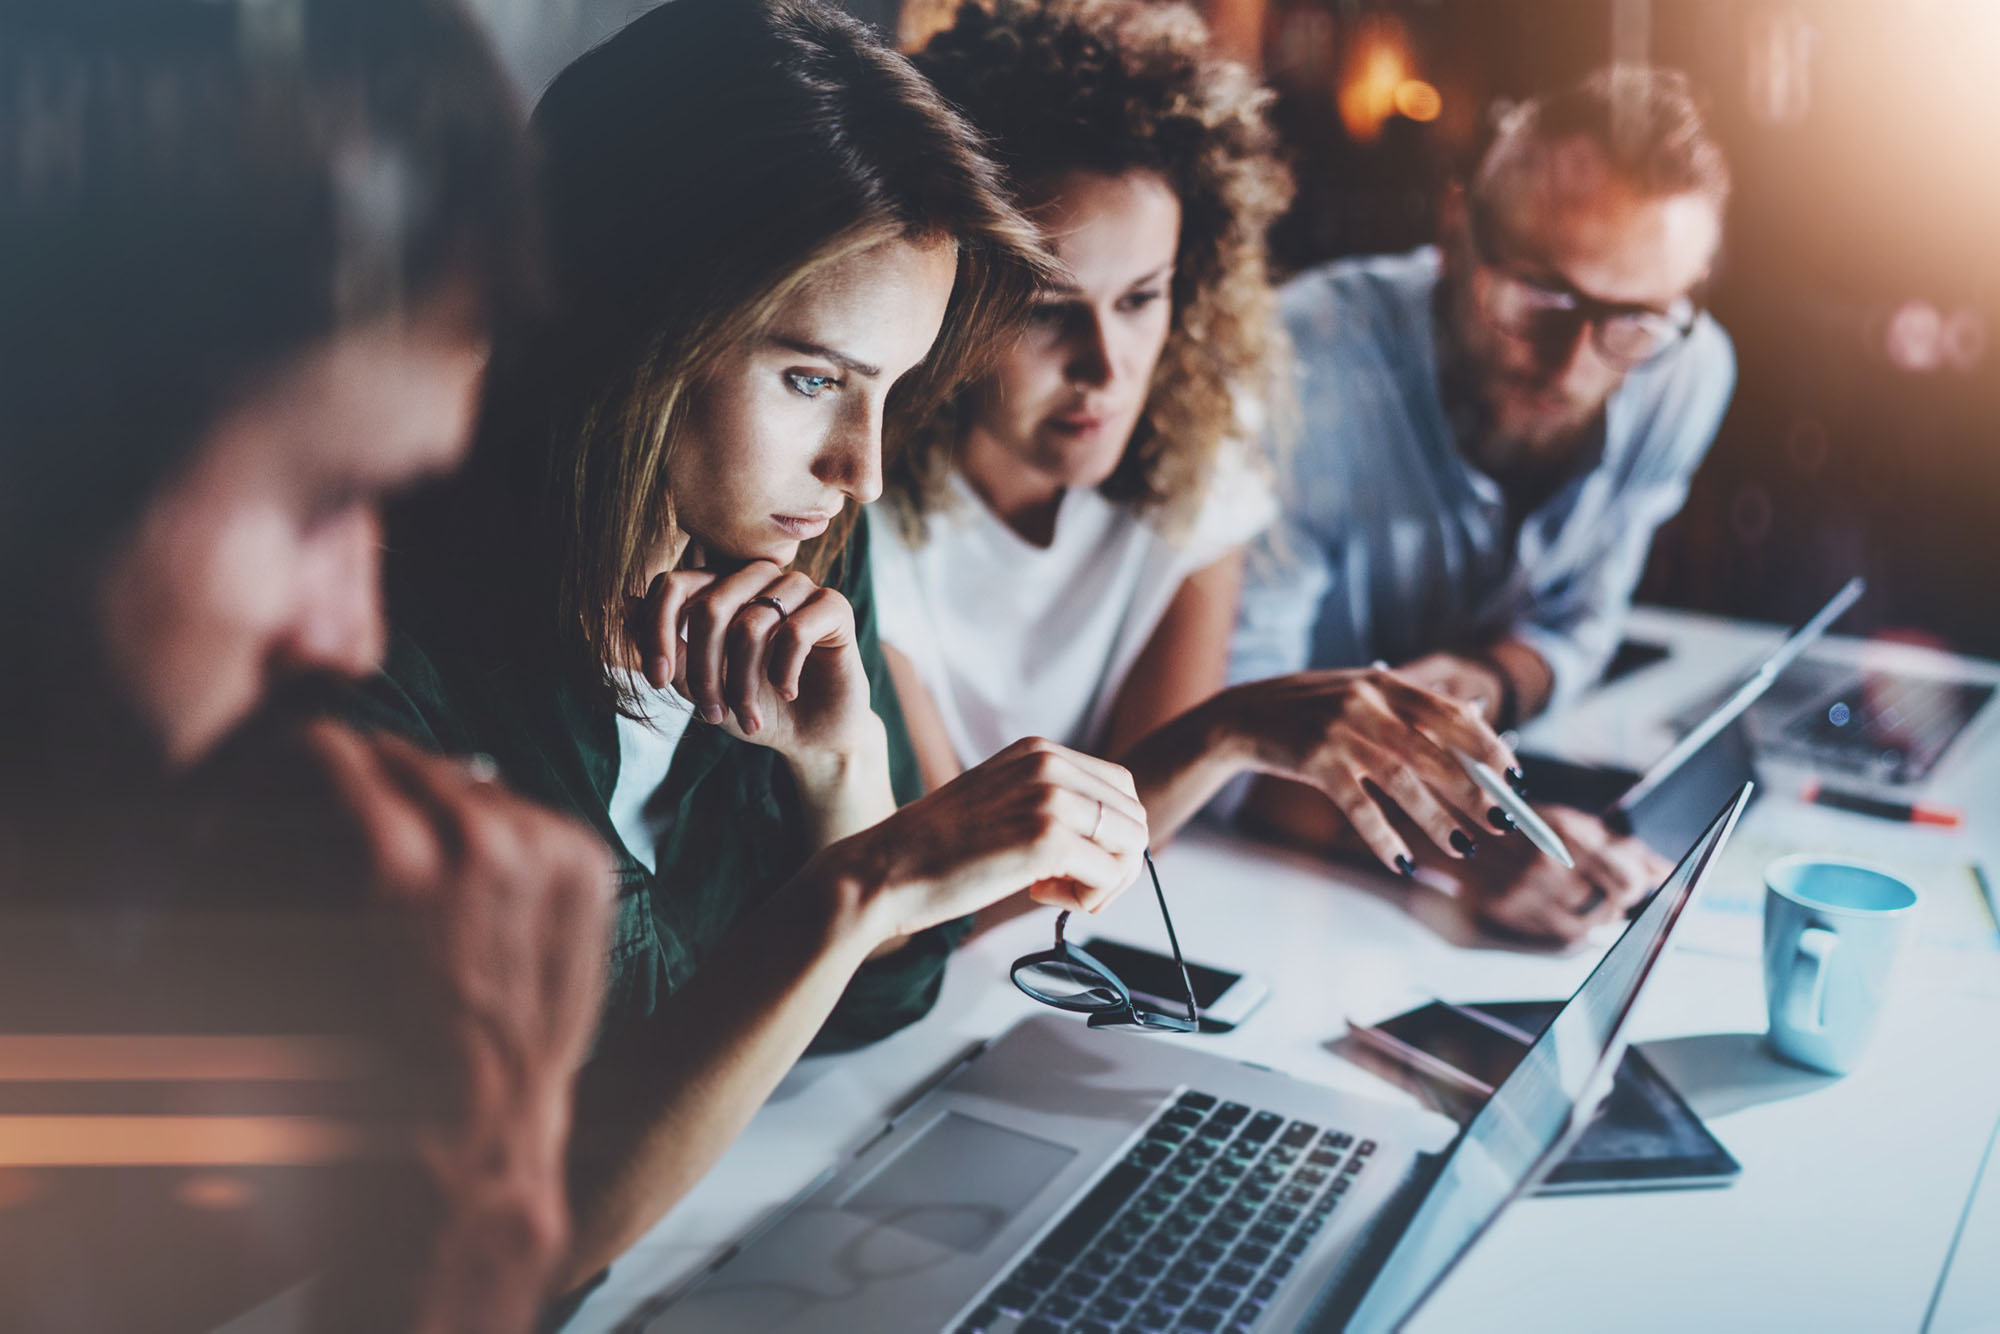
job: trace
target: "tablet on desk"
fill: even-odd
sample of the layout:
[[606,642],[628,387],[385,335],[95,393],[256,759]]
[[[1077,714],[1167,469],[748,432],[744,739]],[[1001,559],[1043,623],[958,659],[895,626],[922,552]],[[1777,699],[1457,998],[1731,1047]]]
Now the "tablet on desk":
[[[1609,1094],[1581,1139],[1541,1185],[1542,1194],[1730,1184],[1742,1169],[1674,1089],[1638,1049],[1628,1049]],[[1357,1040],[1381,1053],[1399,1045],[1424,1059],[1403,1061],[1404,1067],[1426,1082],[1444,1110],[1464,1120],[1506,1076],[1560,1008],[1560,1002],[1526,1001],[1457,1006],[1438,1001],[1353,1032]]]

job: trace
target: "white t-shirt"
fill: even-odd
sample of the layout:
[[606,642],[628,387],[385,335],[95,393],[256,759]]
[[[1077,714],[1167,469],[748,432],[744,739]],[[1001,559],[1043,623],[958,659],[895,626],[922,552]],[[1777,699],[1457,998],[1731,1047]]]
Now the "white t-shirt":
[[630,854],[650,870],[656,871],[657,843],[663,831],[657,816],[649,818],[645,808],[667,777],[675,751],[692,717],[692,705],[671,689],[657,690],[640,673],[628,673],[628,680],[649,717],[643,722],[619,714],[616,721],[619,758],[617,776],[607,810],[616,832]]
[[928,517],[927,541],[913,550],[895,524],[874,525],[871,560],[882,640],[908,657],[938,706],[957,758],[970,767],[1023,736],[1038,735],[1085,750],[1100,737],[1123,683],[1186,578],[1259,535],[1275,518],[1275,503],[1266,480],[1234,456],[1216,472],[1195,522],[1172,538],[1127,504],[1108,500],[1095,490],[1069,489],[1060,500],[1051,543],[1045,548],[1028,543],[998,518],[959,474],[952,477],[955,503]]

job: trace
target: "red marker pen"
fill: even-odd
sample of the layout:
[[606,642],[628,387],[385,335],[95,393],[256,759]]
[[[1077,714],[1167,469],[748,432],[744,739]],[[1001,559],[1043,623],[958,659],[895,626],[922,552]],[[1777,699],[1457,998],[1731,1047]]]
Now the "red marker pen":
[[1819,805],[1897,822],[1921,824],[1953,829],[1961,828],[1964,821],[1963,812],[1953,808],[1921,803],[1903,803],[1826,787],[1816,780],[1808,782],[1801,795],[1805,801]]

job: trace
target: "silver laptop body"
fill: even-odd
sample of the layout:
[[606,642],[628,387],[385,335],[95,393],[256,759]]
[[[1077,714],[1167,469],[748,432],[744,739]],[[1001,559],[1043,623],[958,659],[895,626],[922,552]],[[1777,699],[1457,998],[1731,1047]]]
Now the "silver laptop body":
[[[1463,1133],[1437,1114],[1358,1097],[1170,1042],[1088,1028],[1069,1015],[1031,1017],[977,1051],[837,1168],[698,1275],[635,1315],[624,1329],[677,1334],[832,1331],[1019,1331],[1396,1329],[1503,1209],[1559,1161],[1611,1085],[1631,1007],[1689,899],[1750,797],[1747,784],[1690,850],[1646,908]],[[1211,1184],[1225,1168],[1232,1172],[1217,1194]]]

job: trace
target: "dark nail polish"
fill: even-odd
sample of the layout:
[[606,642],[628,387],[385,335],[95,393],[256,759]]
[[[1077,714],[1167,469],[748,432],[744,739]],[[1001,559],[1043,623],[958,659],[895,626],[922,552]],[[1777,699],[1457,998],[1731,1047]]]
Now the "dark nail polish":
[[1451,846],[1463,857],[1470,858],[1476,855],[1478,848],[1478,844],[1461,830],[1453,830],[1449,840]]
[[1395,867],[1398,873],[1405,878],[1413,878],[1416,867],[1410,857],[1406,855],[1399,854],[1395,861]]
[[1511,767],[1505,771],[1505,777],[1515,793],[1525,799],[1528,795],[1528,791],[1525,781],[1525,774],[1517,767]]
[[1514,831],[1516,827],[1515,823],[1503,808],[1497,806],[1490,809],[1488,813],[1488,818],[1491,824],[1498,830],[1504,833]]

